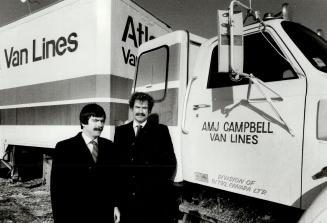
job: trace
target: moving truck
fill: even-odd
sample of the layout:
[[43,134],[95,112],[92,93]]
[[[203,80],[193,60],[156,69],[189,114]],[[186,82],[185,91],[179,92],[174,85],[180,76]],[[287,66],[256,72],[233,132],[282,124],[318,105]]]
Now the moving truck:
[[65,0],[23,18],[0,28],[0,160],[0,168],[11,168],[11,174],[16,176],[22,173],[15,171],[15,166],[31,166],[34,161],[32,157],[28,164],[26,159],[31,155],[23,155],[34,151],[50,153],[55,146],[56,142],[75,135],[80,130],[79,113],[82,107],[88,103],[97,103],[103,106],[107,114],[103,136],[113,140],[114,126],[128,119],[128,100],[130,95],[137,58],[137,49],[140,44],[164,34],[171,32],[171,28],[132,1],[128,0]]
[[[287,20],[287,5],[284,5],[282,12],[275,16],[268,15],[262,19],[249,7],[238,1],[232,0],[229,10],[218,10],[218,35],[206,41],[198,39],[194,41],[194,36],[186,31],[176,31],[142,44],[139,49],[137,70],[133,87],[134,91],[145,91],[153,95],[156,101],[153,112],[158,113],[161,121],[169,126],[178,162],[178,168],[175,181],[188,188],[193,196],[193,202],[183,201],[180,207],[190,216],[192,212],[202,219],[211,218],[212,222],[246,222],[244,221],[225,221],[223,216],[232,212],[227,209],[219,209],[219,194],[223,191],[231,192],[234,196],[252,198],[292,209],[307,210],[300,222],[327,222],[327,214],[327,176],[327,41],[304,26]],[[257,22],[244,26],[242,14],[233,12],[237,4],[237,10],[244,8]],[[214,195],[205,201],[202,198],[203,191],[213,191]]]

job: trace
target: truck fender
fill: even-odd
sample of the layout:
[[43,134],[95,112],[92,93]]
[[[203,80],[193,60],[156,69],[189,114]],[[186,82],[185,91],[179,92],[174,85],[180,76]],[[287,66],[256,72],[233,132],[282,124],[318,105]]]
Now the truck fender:
[[327,185],[322,191],[316,198],[309,207],[304,213],[300,219],[298,223],[318,223],[327,222]]

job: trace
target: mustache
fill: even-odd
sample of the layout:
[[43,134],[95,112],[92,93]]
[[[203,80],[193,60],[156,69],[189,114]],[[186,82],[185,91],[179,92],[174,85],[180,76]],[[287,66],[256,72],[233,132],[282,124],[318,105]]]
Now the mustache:
[[102,131],[104,129],[101,127],[99,128],[95,128],[92,130],[97,131]]
[[145,116],[145,114],[143,113],[137,113],[134,115],[139,116]]

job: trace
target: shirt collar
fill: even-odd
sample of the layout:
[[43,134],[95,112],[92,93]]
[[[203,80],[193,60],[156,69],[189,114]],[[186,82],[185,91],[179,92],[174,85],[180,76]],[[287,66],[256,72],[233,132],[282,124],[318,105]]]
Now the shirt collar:
[[95,138],[94,140],[89,137],[83,132],[82,133],[82,137],[84,140],[86,144],[88,144],[92,141],[96,141],[94,142],[98,143],[98,138]]
[[147,121],[147,120],[142,123],[139,123],[134,120],[133,123],[133,128],[135,128],[139,125],[143,126],[142,127],[142,128],[146,125]]

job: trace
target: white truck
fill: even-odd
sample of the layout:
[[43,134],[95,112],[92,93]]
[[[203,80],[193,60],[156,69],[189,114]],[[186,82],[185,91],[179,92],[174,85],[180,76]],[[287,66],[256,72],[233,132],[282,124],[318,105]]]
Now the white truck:
[[161,35],[171,32],[171,28],[132,1],[128,0],[65,0],[41,10],[0,28],[0,160],[0,168],[9,167],[12,174],[19,175],[13,168],[23,162],[24,168],[34,165],[35,159],[27,160],[30,155],[21,155],[37,151],[50,152],[58,141],[72,136],[80,130],[79,111],[85,104],[93,102],[103,106],[107,114],[106,126],[103,132],[103,136],[113,140],[114,126],[128,119],[128,100],[130,95],[137,58],[137,49],[140,44]]
[[[327,42],[314,32],[299,24],[287,20],[283,16],[287,15],[287,5],[284,6],[282,15],[275,17],[267,16],[262,19],[249,7],[239,1],[233,0],[228,11],[218,11],[218,35],[206,41],[185,31],[176,31],[142,44],[139,49],[137,69],[133,89],[148,92],[157,100],[153,111],[159,114],[161,122],[169,125],[178,162],[178,169],[175,180],[189,186],[189,190],[197,202],[183,202],[179,208],[190,215],[193,213],[211,222],[248,222],[230,220],[226,221],[221,217],[231,211],[219,208],[219,198],[211,196],[218,209],[207,211],[199,194],[206,190],[220,192],[225,191],[262,201],[282,207],[289,207],[307,211],[302,217],[301,222],[327,222],[327,192],[323,192],[327,182]],[[241,13],[234,14],[234,5],[242,6],[252,14],[258,22],[243,27]],[[267,217],[261,222],[269,222]],[[285,219],[281,222],[292,222]],[[190,218],[186,215],[185,221]]]

